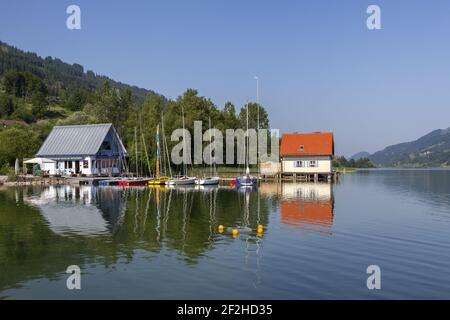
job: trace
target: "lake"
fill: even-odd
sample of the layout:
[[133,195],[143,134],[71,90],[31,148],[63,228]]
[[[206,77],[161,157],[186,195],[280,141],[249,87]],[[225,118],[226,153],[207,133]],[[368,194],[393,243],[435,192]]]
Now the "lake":
[[[257,189],[203,188],[159,189],[79,186],[0,188],[0,299],[52,298],[69,299],[94,298],[161,299],[450,299],[450,170],[387,170],[376,169],[347,174],[337,184],[289,183],[278,184],[264,183]],[[68,290],[66,284],[69,275],[65,271],[71,264],[81,267],[81,290]],[[381,269],[381,290],[367,289],[367,268],[375,264]],[[237,227],[241,232],[235,238],[230,232]],[[263,225],[263,234],[256,232],[259,223]],[[224,233],[218,231],[218,225],[224,225]]]

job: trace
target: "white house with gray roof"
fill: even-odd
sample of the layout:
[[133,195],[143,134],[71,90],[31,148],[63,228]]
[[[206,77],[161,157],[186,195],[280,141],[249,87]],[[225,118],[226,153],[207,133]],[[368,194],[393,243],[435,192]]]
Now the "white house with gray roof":
[[74,174],[81,174],[89,176],[96,175],[118,175],[122,172],[124,156],[127,156],[127,152],[121,140],[112,124],[96,124],[89,125],[55,126],[37,153],[36,157],[51,159],[55,161],[54,168],[48,168],[48,173],[52,175],[55,174],[67,175]]

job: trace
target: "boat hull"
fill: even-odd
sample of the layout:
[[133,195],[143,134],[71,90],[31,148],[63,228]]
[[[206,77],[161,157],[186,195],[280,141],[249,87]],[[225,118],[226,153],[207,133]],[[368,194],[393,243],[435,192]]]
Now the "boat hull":
[[147,179],[137,179],[135,180],[120,180],[118,183],[119,186],[124,187],[141,186],[146,186],[149,180]]
[[168,177],[161,177],[156,179],[150,180],[148,181],[147,185],[151,186],[160,185],[165,185],[168,181],[172,180]]
[[220,183],[220,178],[218,177],[207,177],[209,178],[204,178],[196,180],[196,184],[199,185],[216,185]]
[[166,182],[166,185],[194,185],[197,179],[198,178],[192,177],[184,177],[186,178],[173,179]]
[[258,179],[256,177],[248,176],[243,176],[245,177],[240,177],[236,178],[236,184],[240,186],[253,186],[257,184],[258,183]]
[[119,181],[117,180],[102,180],[98,182],[98,185],[101,186],[117,186],[119,185]]

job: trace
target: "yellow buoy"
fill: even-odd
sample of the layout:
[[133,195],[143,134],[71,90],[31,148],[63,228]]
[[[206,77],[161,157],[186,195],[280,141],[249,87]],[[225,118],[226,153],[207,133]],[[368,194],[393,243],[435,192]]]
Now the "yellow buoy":
[[258,228],[257,231],[258,235],[262,235],[263,231],[263,229],[262,228]]
[[218,231],[219,233],[223,233],[224,229],[224,226],[223,225],[219,225],[218,227]]
[[233,229],[232,234],[234,237],[238,236],[239,232],[237,229]]
[[259,229],[263,230],[263,225],[261,224],[258,225],[258,231]]

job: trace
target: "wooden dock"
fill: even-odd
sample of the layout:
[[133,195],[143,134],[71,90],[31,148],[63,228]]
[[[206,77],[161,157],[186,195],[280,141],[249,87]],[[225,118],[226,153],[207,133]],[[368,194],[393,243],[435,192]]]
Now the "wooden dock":
[[340,176],[340,172],[336,171],[329,173],[279,173],[271,175],[261,175],[261,181],[286,182],[337,182]]

